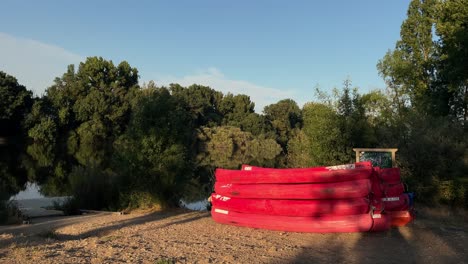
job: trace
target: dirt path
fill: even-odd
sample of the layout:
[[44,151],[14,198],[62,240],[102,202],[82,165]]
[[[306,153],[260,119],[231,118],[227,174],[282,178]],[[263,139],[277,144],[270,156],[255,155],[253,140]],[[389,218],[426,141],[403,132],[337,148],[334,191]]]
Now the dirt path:
[[332,234],[288,233],[228,226],[214,223],[207,212],[179,211],[126,215],[104,214],[42,220],[33,224],[13,227],[0,227],[0,263],[167,263],[374,263],[468,263],[468,225],[464,219],[447,220],[448,218],[423,215],[409,226],[380,233]]

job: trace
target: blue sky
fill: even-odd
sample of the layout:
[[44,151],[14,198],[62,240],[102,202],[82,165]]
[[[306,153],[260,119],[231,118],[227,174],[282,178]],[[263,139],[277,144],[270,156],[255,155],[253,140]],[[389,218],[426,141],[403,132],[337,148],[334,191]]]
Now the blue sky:
[[257,109],[284,98],[292,98],[300,104],[313,99],[313,90],[316,85],[325,90],[340,86],[347,76],[364,92],[374,89],[383,89],[385,86],[376,69],[376,64],[399,38],[400,25],[405,18],[409,0],[389,1],[377,0],[331,1],[226,1],[216,0],[182,1],[8,1],[2,1],[2,15],[0,19],[0,69],[14,75],[37,94],[41,94],[56,76],[60,76],[70,63],[77,64],[88,56],[101,56],[116,63],[126,60],[139,69],[142,82],[152,80],[161,85],[176,82],[186,85],[197,82],[225,92],[246,93],[257,103]]

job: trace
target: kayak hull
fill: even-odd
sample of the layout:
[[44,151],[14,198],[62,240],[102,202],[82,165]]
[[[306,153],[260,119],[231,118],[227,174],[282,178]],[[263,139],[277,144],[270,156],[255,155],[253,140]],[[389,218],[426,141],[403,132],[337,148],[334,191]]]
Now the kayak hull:
[[410,199],[408,194],[403,193],[403,194],[393,197],[388,197],[382,198],[383,206],[386,211],[399,211],[408,210],[410,205]]
[[404,226],[413,221],[414,220],[414,216],[413,213],[407,210],[403,210],[405,211],[390,211],[386,213],[390,218],[391,220],[391,226],[395,227]]
[[383,197],[394,197],[399,196],[405,192],[405,188],[403,184],[404,183],[399,183],[395,184],[386,185],[388,184],[382,184],[381,188],[382,188]]
[[283,200],[261,199],[246,199],[223,196],[215,193],[211,197],[212,205],[222,209],[244,213],[276,215],[291,216],[302,216],[339,215],[350,215],[365,214],[369,212],[369,202],[367,198],[342,199],[326,200]]
[[363,179],[365,180],[360,180],[341,182],[309,184],[235,184],[215,182],[215,193],[225,196],[231,197],[242,198],[271,199],[336,199],[359,198],[366,197],[370,193],[371,183],[369,179]]
[[[355,164],[329,167],[306,168],[296,169],[283,169],[261,168],[252,166],[244,165],[242,170],[238,170],[216,169],[216,182],[239,184],[254,184],[277,183],[317,183],[338,182],[365,179],[369,179],[373,171],[372,167],[368,166],[365,164],[356,166]],[[350,166],[349,169],[345,169],[339,166]]]
[[373,225],[373,219],[370,214],[366,214],[342,216],[331,215],[316,217],[302,217],[280,216],[241,213],[222,209],[213,206],[212,211],[212,216],[213,220],[219,223],[246,227],[257,228],[281,231],[298,232],[329,233],[334,233],[363,232],[372,231]]
[[379,176],[382,181],[388,184],[396,184],[401,182],[400,171],[400,169],[398,168],[383,168],[385,169],[380,169],[380,173]]

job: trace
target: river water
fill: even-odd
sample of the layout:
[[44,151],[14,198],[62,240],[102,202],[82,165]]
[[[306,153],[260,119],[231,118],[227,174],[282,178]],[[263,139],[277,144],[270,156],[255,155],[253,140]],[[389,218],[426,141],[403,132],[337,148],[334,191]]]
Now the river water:
[[11,197],[10,201],[15,203],[18,207],[22,214],[30,218],[48,216],[63,215],[63,212],[51,209],[54,205],[54,203],[61,203],[67,199],[67,196],[57,197],[46,197],[40,193],[40,187],[36,183],[32,183],[28,182],[26,186],[26,189]]
[[[25,215],[29,217],[38,217],[60,215],[64,214],[62,212],[51,209],[55,203],[61,203],[67,199],[67,196],[57,197],[45,197],[40,191],[40,187],[35,183],[30,183],[29,181],[26,185],[26,189],[11,197],[10,200],[16,203],[21,212]],[[207,210],[207,206],[208,204],[207,200],[203,200],[192,202],[186,202],[180,199],[180,207],[185,208],[191,210],[199,211],[203,211]]]

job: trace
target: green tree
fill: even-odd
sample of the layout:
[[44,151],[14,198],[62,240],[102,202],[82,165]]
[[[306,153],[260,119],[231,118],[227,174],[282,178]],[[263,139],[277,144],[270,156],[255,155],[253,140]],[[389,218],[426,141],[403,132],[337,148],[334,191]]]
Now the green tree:
[[459,119],[468,120],[468,25],[468,0],[450,0],[439,2],[437,8],[436,32],[439,37],[438,46],[438,57],[439,61],[437,65],[440,81],[435,89],[438,105],[443,104],[449,104],[449,110],[453,115]]
[[23,189],[27,179],[27,172],[21,165],[21,161],[23,157],[24,147],[24,138],[25,134],[22,129],[25,117],[30,110],[32,103],[32,92],[27,90],[25,86],[19,84],[16,78],[0,70],[0,164],[0,222],[7,221],[8,213],[6,203],[11,196]]
[[54,142],[59,139],[58,145],[59,149],[67,149],[67,144],[72,143],[69,150],[63,152],[74,154],[78,161],[84,166],[90,159],[103,162],[110,153],[110,146],[115,138],[124,132],[128,123],[130,115],[130,103],[138,88],[138,72],[136,68],[132,68],[128,63],[124,61],[115,66],[112,61],[108,61],[100,57],[89,57],[86,61],[79,64],[77,72],[71,64],[61,78],[56,78],[53,85],[47,89],[44,97],[34,105],[32,114],[28,117],[29,131],[29,136],[35,140]]
[[468,70],[466,61],[468,57],[468,32],[466,22],[468,18],[467,0],[428,1],[412,0],[409,6],[407,19],[403,22],[400,34],[401,40],[397,41],[395,49],[387,53],[377,66],[380,73],[393,93],[393,101],[397,105],[400,116],[407,114],[410,107],[423,114],[429,114],[433,116],[451,116],[459,120],[468,120]]
[[214,168],[218,167],[234,169],[238,168],[243,164],[250,164],[263,166],[267,165],[274,160],[277,155],[281,152],[281,147],[272,139],[255,138],[251,133],[242,131],[239,127],[221,126],[212,128],[204,127],[197,131],[198,150],[197,162],[202,166],[206,166]]
[[58,136],[58,117],[57,110],[47,96],[36,100],[32,106],[30,113],[27,116],[25,120],[25,127],[27,131],[28,136],[37,142],[41,142],[45,144],[55,144]]
[[331,106],[321,103],[306,103],[303,108],[303,130],[309,141],[309,150],[312,166],[335,165],[340,163],[349,161],[350,158],[341,150],[343,150],[342,146],[346,144],[341,135],[339,123],[340,121],[339,116]]
[[58,122],[62,131],[72,130],[87,122],[92,122],[94,125],[85,125],[97,131],[90,130],[90,134],[95,134],[99,137],[111,137],[119,134],[123,132],[128,122],[130,111],[129,100],[138,87],[138,72],[136,68],[131,68],[129,64],[125,61],[116,66],[110,61],[105,60],[100,57],[90,57],[84,62],[80,63],[77,72],[72,64],[69,66],[66,73],[63,74],[61,78],[56,78],[53,85],[47,89],[45,97],[49,100],[57,112]]
[[0,136],[12,136],[21,131],[21,127],[25,117],[30,110],[32,103],[32,91],[27,90],[25,86],[19,84],[16,78],[0,70],[0,126],[2,130]]
[[366,111],[366,102],[368,102],[370,97],[366,95],[365,99],[359,94],[357,88],[351,88],[353,83],[347,78],[344,83],[342,90],[334,89],[332,96],[322,91],[318,90],[320,103],[307,103],[303,109],[303,131],[307,138],[310,145],[311,165],[317,166],[351,162],[354,155],[353,147],[374,147],[378,144],[375,131],[370,122],[368,116],[370,113]]
[[389,96],[378,90],[374,90],[367,93],[361,96],[360,100],[367,119],[369,123],[375,127],[380,125],[387,124],[387,125],[391,123],[393,119],[395,114],[393,106]]
[[171,84],[169,87],[172,95],[176,97],[179,100],[185,103],[187,111],[191,113],[194,123],[196,127],[205,126],[215,126],[220,124],[222,120],[222,116],[219,110],[219,105],[222,100],[223,94],[209,87],[195,84],[185,88],[177,84]]
[[219,110],[223,117],[223,125],[241,127],[243,121],[249,114],[254,113],[254,109],[255,105],[254,103],[250,101],[250,97],[246,95],[234,95],[229,93],[223,97],[219,105]]
[[353,153],[352,149],[354,147],[374,147],[376,143],[373,131],[366,117],[366,112],[362,97],[358,92],[358,88],[351,89],[351,82],[349,79],[345,80],[341,95],[338,92],[337,109],[339,117],[339,127],[341,136],[341,140],[345,143],[342,147],[342,151],[352,157]]
[[410,104],[416,109],[421,112],[428,112],[428,93],[434,79],[434,58],[436,50],[433,38],[432,30],[434,23],[436,0],[412,0],[409,6],[407,14],[407,19],[402,23],[400,34],[401,39],[397,41],[395,49],[387,53],[377,66],[379,72],[386,82],[388,87],[393,90],[395,102],[401,114],[404,108]]
[[255,136],[263,135],[265,137],[274,138],[274,132],[270,121],[263,115],[257,114],[254,110],[255,104],[251,101],[249,96],[241,94],[239,95],[234,95],[229,93],[223,97],[219,106],[219,111],[223,117],[222,126],[233,126],[241,128],[242,131],[250,132]]
[[291,168],[301,168],[310,167],[317,164],[314,164],[311,151],[311,143],[309,137],[305,134],[304,129],[295,129],[291,138],[289,139],[287,147],[288,152],[287,157],[287,166]]
[[261,115],[256,113],[250,113],[250,114],[245,117],[245,118],[241,120],[240,124],[240,128],[244,131],[249,132],[256,136],[267,138],[276,139],[276,135],[272,125],[271,123],[265,115]]
[[276,141],[281,145],[284,155],[278,157],[277,166],[281,167],[286,166],[287,146],[289,138],[292,136],[292,131],[296,128],[300,128],[302,124],[301,110],[295,101],[291,99],[285,99],[273,104],[264,107],[264,113],[266,118],[271,124],[276,135]]
[[301,110],[295,101],[291,99],[285,99],[273,104],[269,105],[265,107],[263,112],[267,118],[272,124],[277,133],[278,141],[282,146],[286,145],[288,138],[290,134],[293,129],[301,127]]
[[[69,174],[79,164],[86,169],[92,162],[94,171],[98,169],[107,170],[110,165],[110,158],[113,152],[113,141],[126,130],[130,118],[131,102],[138,90],[138,71],[126,62],[122,62],[115,66],[112,61],[107,61],[100,57],[91,57],[79,64],[78,71],[73,65],[69,66],[64,74],[60,78],[56,78],[53,85],[47,89],[43,97],[35,101],[31,111],[28,115],[25,122],[29,137],[34,141],[27,148],[27,157],[24,163],[27,169],[30,180],[36,181],[42,186],[41,190],[46,194],[60,195],[69,194],[70,190]],[[111,175],[103,172],[102,175]]]
[[147,201],[152,201],[164,205],[175,205],[183,195],[188,183],[192,177],[192,163],[189,148],[191,144],[192,129],[190,125],[191,115],[186,110],[183,102],[172,96],[166,88],[149,87],[140,91],[134,100],[131,120],[127,132],[118,139],[115,143],[116,152],[114,158],[114,165],[117,169],[116,173],[120,176],[121,202],[123,206],[135,207],[143,204]]

